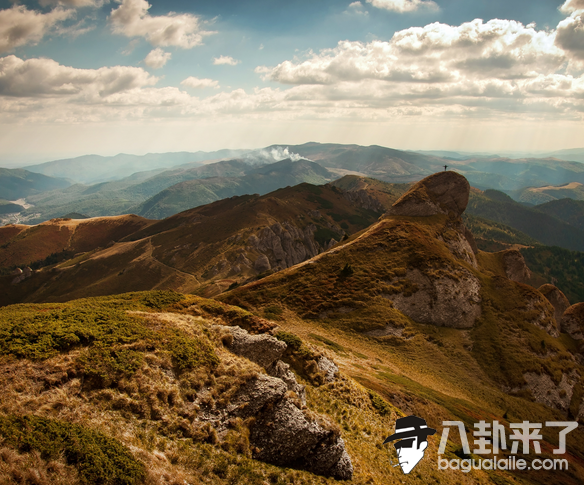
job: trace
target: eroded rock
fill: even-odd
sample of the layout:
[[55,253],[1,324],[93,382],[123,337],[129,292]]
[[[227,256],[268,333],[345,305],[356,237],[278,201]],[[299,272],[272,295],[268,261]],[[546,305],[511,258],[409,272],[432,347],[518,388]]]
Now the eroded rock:
[[554,308],[554,317],[559,327],[560,326],[563,315],[570,305],[569,301],[562,291],[556,287],[550,284],[544,284],[537,290],[544,295]]
[[245,357],[261,366],[265,368],[269,367],[282,357],[287,347],[285,343],[268,334],[252,335],[238,326],[224,327],[224,331],[228,332],[233,336],[233,341],[227,346],[229,350],[238,355]]
[[560,327],[562,331],[568,333],[573,339],[580,340],[584,339],[584,303],[578,303],[571,306],[564,312]]
[[[409,293],[382,294],[382,296],[392,301],[397,309],[417,322],[457,328],[471,328],[481,313],[480,281],[467,270],[460,268],[451,268],[440,276],[429,276],[416,269],[409,270],[406,275],[401,281],[406,281],[415,288]],[[391,284],[399,284],[400,280],[396,278]]]
[[507,277],[512,280],[522,283],[527,282],[531,277],[531,273],[525,262],[523,255],[517,249],[509,249],[501,252],[504,266]]
[[388,211],[390,215],[413,216],[429,216],[439,214],[452,214],[457,218],[463,213],[468,203],[470,191],[470,185],[465,177],[455,172],[447,171],[434,174],[418,182],[396,201]]

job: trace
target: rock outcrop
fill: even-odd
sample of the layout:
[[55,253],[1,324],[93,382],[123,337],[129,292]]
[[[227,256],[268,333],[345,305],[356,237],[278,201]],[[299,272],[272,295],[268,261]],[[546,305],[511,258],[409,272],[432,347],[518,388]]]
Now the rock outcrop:
[[314,234],[317,228],[314,224],[309,224],[303,229],[285,221],[282,223],[276,223],[268,227],[263,228],[260,232],[248,238],[248,244],[261,254],[254,264],[254,268],[257,272],[261,272],[271,268],[287,268],[304,261],[320,253],[321,249],[314,239]]
[[554,316],[559,328],[564,313],[570,305],[569,301],[562,291],[553,285],[549,284],[544,284],[537,290],[544,295],[554,308]]
[[564,313],[560,325],[561,331],[568,333],[573,339],[580,340],[584,339],[584,303],[582,302],[570,306]]
[[[229,350],[264,367],[269,375],[260,374],[244,385],[231,400],[226,409],[207,413],[203,418],[221,430],[232,417],[247,418],[253,417],[254,421],[250,428],[250,441],[255,459],[278,465],[305,469],[314,473],[341,479],[352,479],[353,468],[338,428],[325,418],[305,411],[305,389],[296,380],[288,365],[280,360],[287,347],[285,343],[268,334],[252,335],[239,327],[213,326],[214,329],[224,334],[223,340]],[[321,357],[323,369],[332,380],[339,369],[330,359]]]
[[525,262],[523,255],[517,249],[509,249],[507,250],[501,251],[505,272],[508,278],[516,282],[525,283],[531,278],[531,273]]
[[452,214],[457,218],[463,213],[468,203],[470,191],[470,186],[465,177],[455,172],[447,171],[437,173],[425,178],[417,183],[393,204],[388,213],[392,215],[409,216],[429,216],[439,214]]
[[451,268],[449,272],[440,277],[429,277],[417,269],[409,270],[404,280],[388,282],[395,285],[404,282],[413,288],[407,293],[382,294],[382,296],[391,300],[397,309],[417,322],[457,328],[471,328],[481,313],[480,281],[468,270],[460,268],[456,269]]

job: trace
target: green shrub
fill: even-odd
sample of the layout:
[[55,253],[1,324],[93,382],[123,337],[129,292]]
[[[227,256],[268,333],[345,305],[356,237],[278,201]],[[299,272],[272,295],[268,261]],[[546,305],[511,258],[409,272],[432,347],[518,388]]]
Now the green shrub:
[[107,387],[124,377],[131,377],[142,365],[144,361],[144,356],[142,353],[128,349],[106,347],[102,343],[98,343],[97,345],[89,349],[81,355],[78,361],[82,368],[84,375],[95,383],[99,387]]
[[179,302],[185,299],[185,295],[178,293],[174,291],[165,291],[157,290],[148,292],[140,299],[140,303],[144,304],[146,307],[159,310]]
[[192,338],[177,330],[168,331],[169,334],[167,342],[168,351],[171,353],[174,365],[181,371],[198,367],[206,367],[215,368],[219,364],[219,360],[210,342],[202,338]]
[[371,403],[376,410],[382,415],[387,415],[391,414],[392,410],[391,406],[380,396],[374,391],[368,389],[368,393],[371,400]]
[[302,344],[302,340],[294,334],[284,331],[280,331],[275,334],[276,338],[286,343],[290,351],[297,351],[301,348]]
[[54,459],[63,454],[68,463],[76,467],[84,483],[92,484],[117,485],[133,485],[141,482],[145,474],[145,465],[133,457],[127,448],[116,440],[96,431],[74,424],[31,415],[26,416],[0,416],[0,434],[4,439],[4,444],[15,448],[22,452],[38,451],[44,459]]

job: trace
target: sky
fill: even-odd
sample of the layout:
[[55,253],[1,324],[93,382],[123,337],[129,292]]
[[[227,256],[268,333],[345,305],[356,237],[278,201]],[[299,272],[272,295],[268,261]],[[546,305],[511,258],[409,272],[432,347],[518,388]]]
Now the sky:
[[371,144],[411,150],[512,151],[550,151],[584,146],[584,0],[214,0],[57,0],[21,1],[0,0],[0,165],[11,166],[93,153],[102,155],[260,147],[275,144],[289,145],[310,142]]

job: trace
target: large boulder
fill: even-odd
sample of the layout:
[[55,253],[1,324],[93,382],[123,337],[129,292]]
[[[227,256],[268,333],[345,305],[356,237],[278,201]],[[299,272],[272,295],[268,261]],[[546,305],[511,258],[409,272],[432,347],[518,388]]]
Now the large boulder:
[[580,340],[584,339],[584,303],[578,303],[571,306],[564,312],[560,327],[561,327],[561,331],[568,333],[573,339]]
[[263,367],[267,368],[277,361],[284,353],[287,347],[285,343],[268,334],[252,335],[238,326],[225,327],[223,331],[231,333],[232,340],[228,345],[229,350],[238,355],[245,357]]
[[523,255],[515,249],[501,251],[505,272],[508,278],[516,282],[525,283],[531,278],[531,273],[525,262]]
[[563,292],[553,285],[549,284],[544,284],[538,289],[546,298],[550,302],[554,308],[554,317],[559,327],[565,311],[570,307],[569,301]]
[[463,213],[468,203],[470,190],[470,185],[465,177],[455,172],[447,171],[434,174],[418,182],[396,201],[388,211],[389,215],[412,216],[429,216],[437,214],[451,214],[458,217]]

